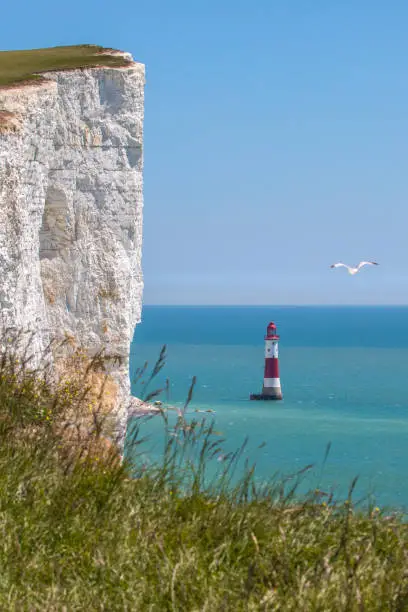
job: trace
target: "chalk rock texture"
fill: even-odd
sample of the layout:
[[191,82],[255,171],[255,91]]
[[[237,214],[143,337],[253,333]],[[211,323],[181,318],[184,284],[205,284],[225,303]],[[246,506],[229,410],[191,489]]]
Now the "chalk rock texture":
[[46,80],[35,84],[0,90],[0,326],[34,330],[33,345],[38,356],[51,338],[72,338],[92,353],[103,349],[113,357],[111,373],[118,385],[117,410],[118,431],[123,435],[130,403],[129,366],[129,349],[135,326],[140,321],[143,284],[141,262],[142,250],[144,67],[126,54],[129,63],[120,68],[102,67],[45,73]]

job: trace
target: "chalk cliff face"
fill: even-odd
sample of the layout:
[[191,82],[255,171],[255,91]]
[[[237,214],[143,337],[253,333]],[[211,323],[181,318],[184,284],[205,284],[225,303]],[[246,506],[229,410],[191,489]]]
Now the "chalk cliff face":
[[51,337],[70,337],[91,351],[105,348],[107,354],[122,357],[122,364],[113,366],[112,374],[118,385],[118,425],[122,432],[126,421],[126,403],[129,398],[128,356],[134,327],[140,321],[143,285],[141,263],[143,194],[142,190],[144,90],[144,66],[130,60],[127,65],[119,68],[104,67],[45,73],[46,82],[0,90],[0,325],[35,330],[35,346],[38,354]]

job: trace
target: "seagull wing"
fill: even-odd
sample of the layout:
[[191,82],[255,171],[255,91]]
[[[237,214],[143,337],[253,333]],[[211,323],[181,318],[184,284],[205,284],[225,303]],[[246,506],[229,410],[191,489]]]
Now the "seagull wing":
[[350,269],[351,268],[347,265],[341,262],[339,262],[331,265],[330,268],[333,268],[344,267],[348,269]]
[[364,265],[380,265],[376,262],[370,261],[362,261],[358,264],[357,269],[361,269]]

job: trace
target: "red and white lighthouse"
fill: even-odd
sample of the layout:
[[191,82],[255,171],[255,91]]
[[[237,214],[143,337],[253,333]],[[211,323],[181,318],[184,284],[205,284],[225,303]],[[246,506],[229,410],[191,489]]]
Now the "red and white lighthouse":
[[272,321],[268,326],[265,338],[265,359],[264,378],[262,392],[261,394],[250,394],[250,400],[282,400],[282,395],[279,372],[279,356],[278,347],[279,337],[276,326]]

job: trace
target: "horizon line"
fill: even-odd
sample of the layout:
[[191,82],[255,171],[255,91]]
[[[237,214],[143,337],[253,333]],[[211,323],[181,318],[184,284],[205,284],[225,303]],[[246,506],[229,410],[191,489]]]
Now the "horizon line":
[[174,304],[142,303],[142,307],[175,307],[179,308],[183,307],[194,308],[201,308],[205,307],[210,308],[226,308],[224,307],[233,308],[235,307],[240,308],[244,307],[247,308],[282,307],[286,308],[317,307],[337,308],[342,307],[350,308],[353,307],[372,307],[376,308],[383,307],[408,307],[408,303],[372,304],[320,304],[316,303],[306,304],[230,304]]

